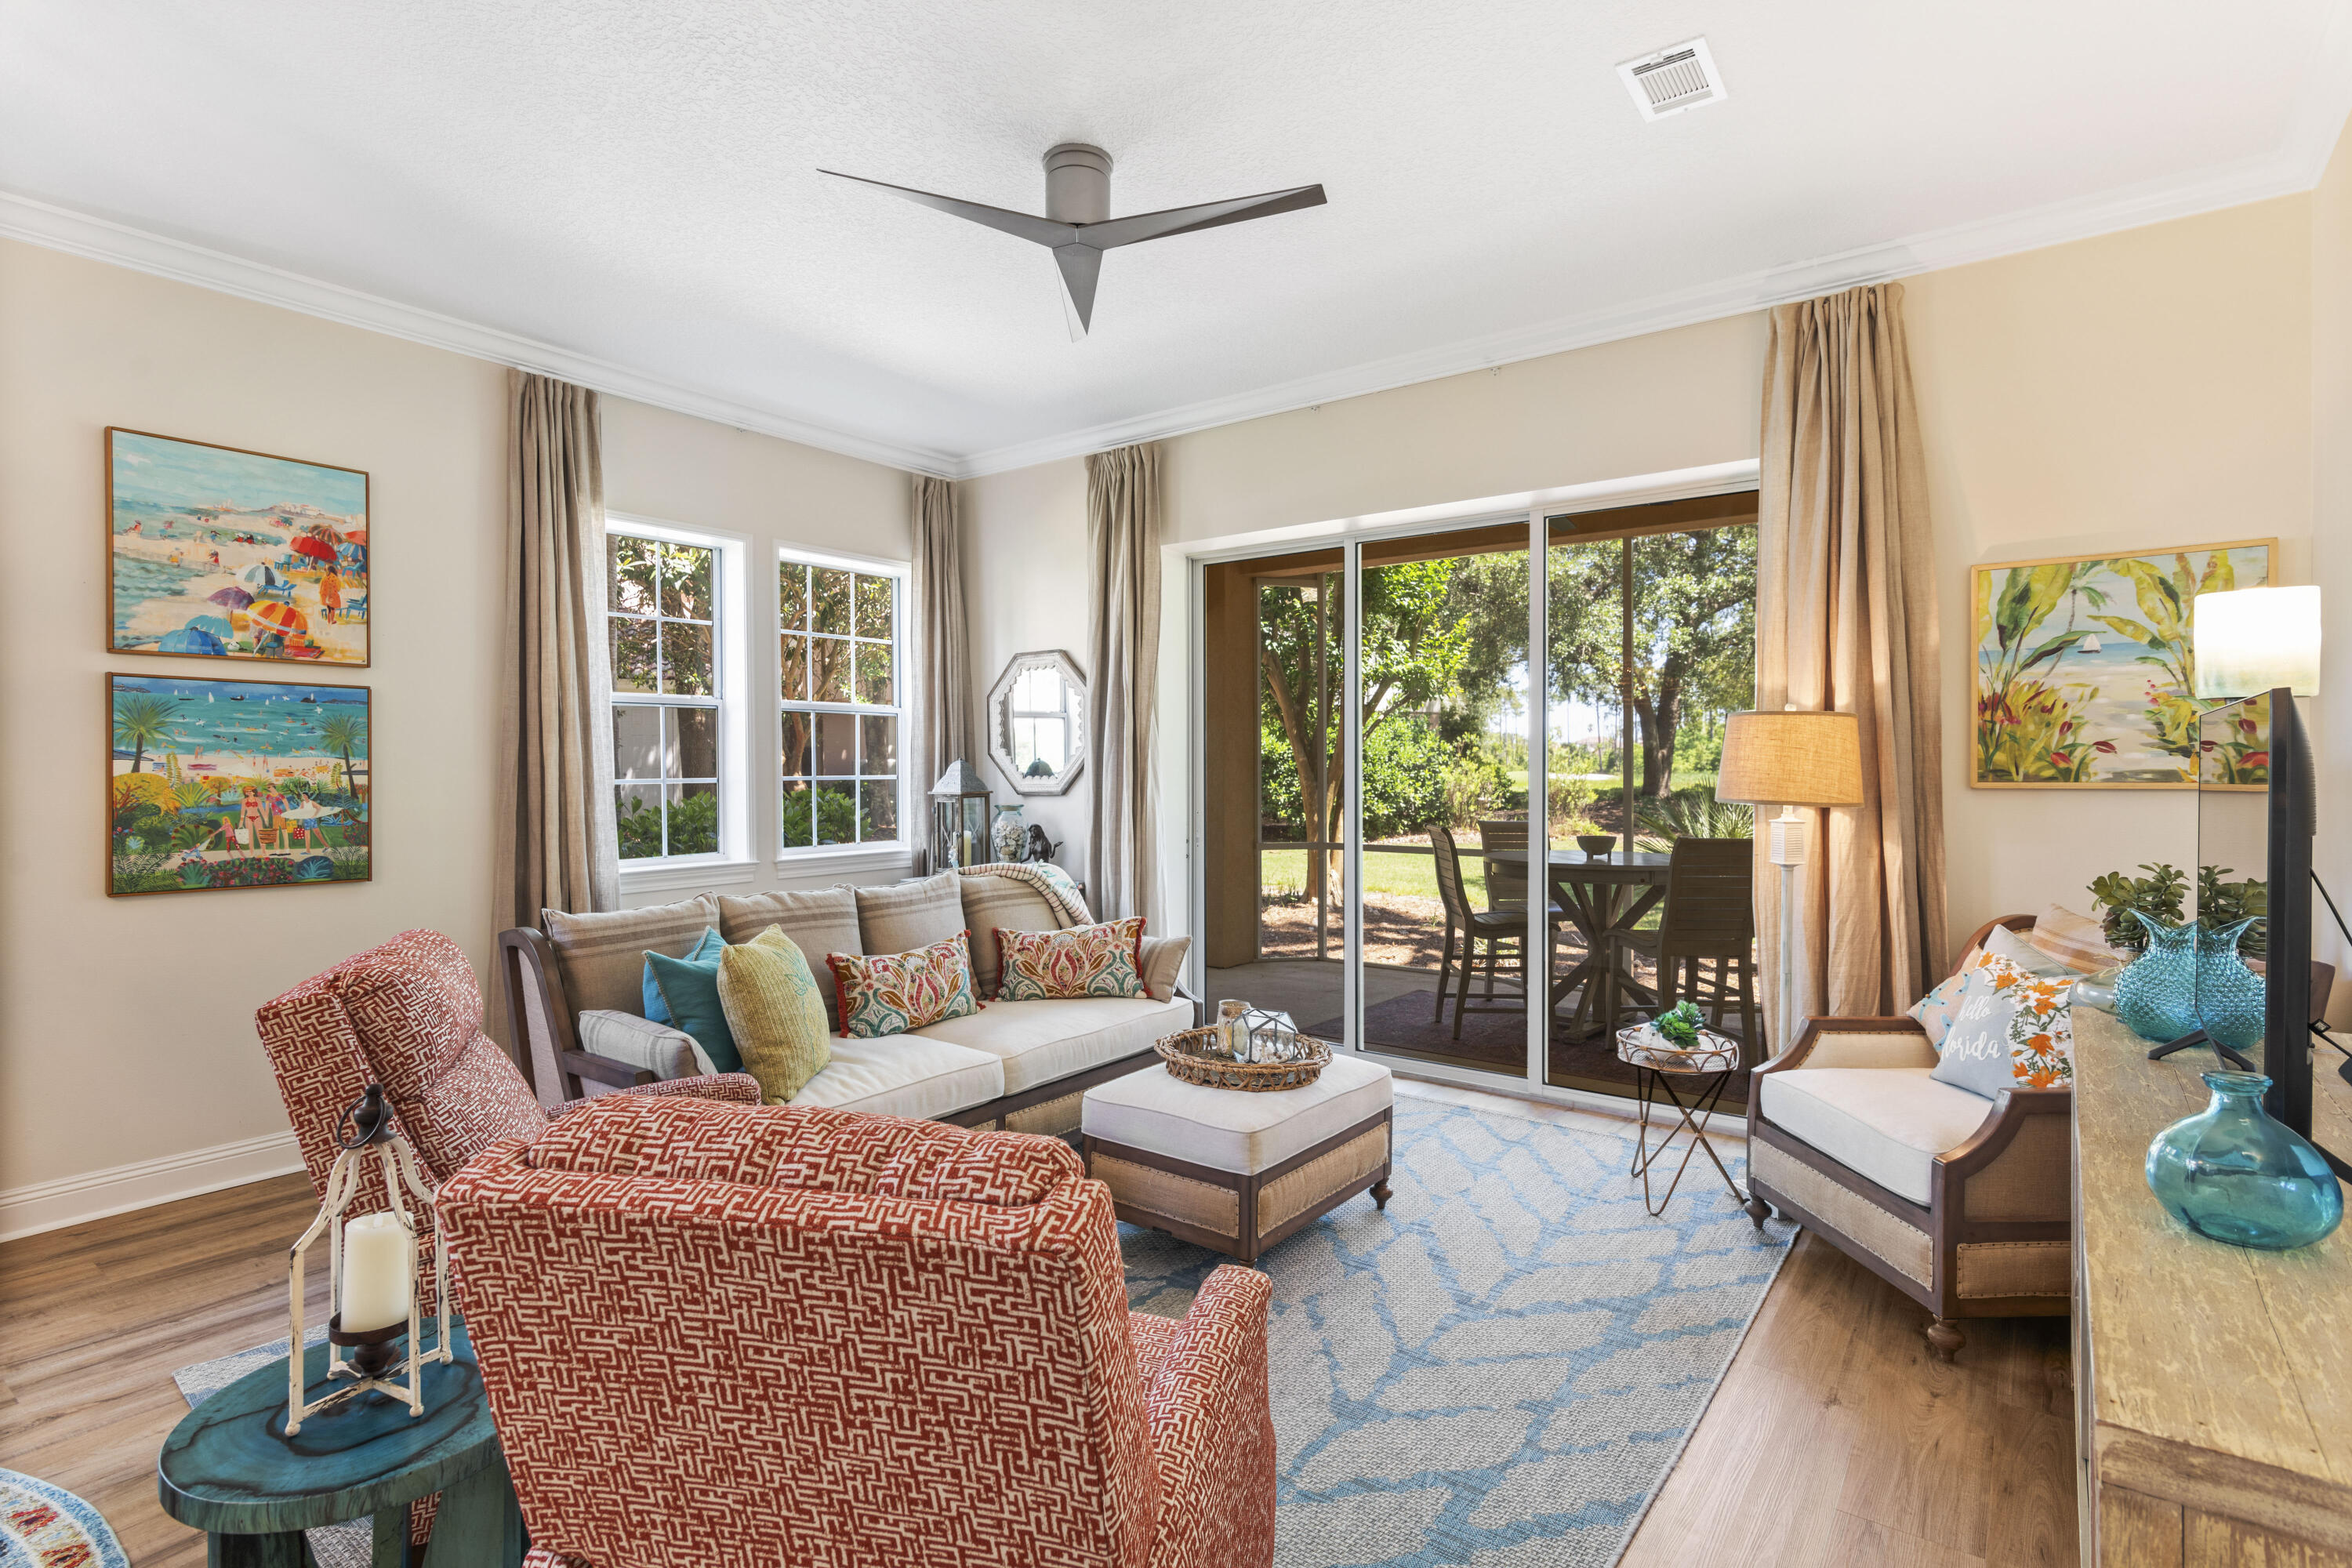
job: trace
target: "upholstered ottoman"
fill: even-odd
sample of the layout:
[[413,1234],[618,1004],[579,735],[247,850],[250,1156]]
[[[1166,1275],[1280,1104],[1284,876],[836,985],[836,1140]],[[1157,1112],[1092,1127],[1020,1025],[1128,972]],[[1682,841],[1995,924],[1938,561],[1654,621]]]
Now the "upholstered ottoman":
[[1184,1082],[1160,1068],[1147,1068],[1087,1089],[1082,1105],[1083,1149],[1089,1174],[1109,1186],[1121,1221],[1159,1229],[1246,1261],[1368,1188],[1381,1208],[1389,1197],[1392,1087],[1388,1068],[1339,1051],[1314,1084],[1267,1093],[1213,1089]]

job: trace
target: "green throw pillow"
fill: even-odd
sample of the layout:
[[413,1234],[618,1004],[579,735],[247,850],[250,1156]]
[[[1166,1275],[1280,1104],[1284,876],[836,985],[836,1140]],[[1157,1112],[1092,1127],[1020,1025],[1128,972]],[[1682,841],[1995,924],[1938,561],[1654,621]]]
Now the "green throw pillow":
[[673,1026],[694,1037],[719,1073],[741,1071],[742,1063],[719,996],[718,982],[720,963],[726,950],[722,942],[718,952],[708,958],[676,959],[652,951],[645,954],[648,972],[652,974]]
[[[641,983],[643,998],[642,1016],[650,1022],[671,1025],[673,1018],[657,984],[652,965],[648,961],[644,969]],[[707,927],[702,936],[684,958],[695,962],[716,961],[726,944],[716,927]],[[653,954],[649,951],[646,955],[649,961]]]
[[801,949],[773,924],[749,943],[726,947],[720,961],[717,988],[744,1068],[759,1083],[766,1104],[790,1102],[830,1058],[830,1034],[822,993]]

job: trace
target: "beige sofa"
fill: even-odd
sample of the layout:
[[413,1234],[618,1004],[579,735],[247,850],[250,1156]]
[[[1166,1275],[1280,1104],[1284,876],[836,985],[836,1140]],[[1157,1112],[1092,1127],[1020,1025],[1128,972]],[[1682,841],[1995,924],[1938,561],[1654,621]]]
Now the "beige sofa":
[[[1054,931],[1065,924],[1044,895],[1024,880],[950,872],[884,887],[696,898],[662,906],[583,916],[543,910],[541,929],[510,929],[499,939],[513,1039],[526,1043],[534,1078],[551,1069],[561,1076],[561,1097],[710,1071],[712,1066],[690,1037],[643,1018],[643,954],[649,950],[682,956],[714,925],[733,944],[777,924],[806,952],[823,983],[825,954],[902,952],[968,931],[980,996],[993,996],[999,963],[994,930]],[[989,1002],[979,1013],[899,1036],[856,1040],[841,1035],[837,998],[827,991],[832,1057],[793,1102],[1056,1135],[1076,1135],[1086,1088],[1155,1064],[1154,1041],[1195,1023],[1198,1005],[1175,984],[1189,939],[1147,938],[1143,959],[1150,997]]]

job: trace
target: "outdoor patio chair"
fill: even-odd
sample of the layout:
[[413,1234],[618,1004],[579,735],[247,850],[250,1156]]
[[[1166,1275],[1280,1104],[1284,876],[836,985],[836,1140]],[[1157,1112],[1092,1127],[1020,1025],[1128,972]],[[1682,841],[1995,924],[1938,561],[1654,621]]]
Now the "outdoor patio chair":
[[[1524,911],[1528,904],[1530,870],[1527,861],[1505,862],[1489,858],[1485,860],[1488,910]],[[1481,849],[1525,855],[1529,844],[1529,824],[1525,818],[1480,820]],[[1547,909],[1551,924],[1555,929],[1568,921],[1567,913],[1556,900],[1547,897]],[[1493,949],[1489,947],[1485,995],[1490,1000],[1494,994]]]
[[[1461,1039],[1465,1015],[1470,1012],[1523,1013],[1529,980],[1524,957],[1527,915],[1524,906],[1517,910],[1473,910],[1465,890],[1457,847],[1449,828],[1433,825],[1429,831],[1435,856],[1438,887],[1446,919],[1433,1023],[1442,1022],[1449,981],[1456,987],[1454,1038]],[[1520,1005],[1470,1007],[1468,996],[1472,972],[1484,957],[1490,991],[1497,968],[1498,949],[1509,949],[1501,953],[1500,973],[1517,978],[1521,989]]]
[[1657,973],[1657,1011],[1671,1009],[1685,997],[1708,1011],[1710,1026],[1720,1031],[1727,1008],[1737,1009],[1744,1054],[1750,1064],[1760,1058],[1759,1013],[1754,991],[1753,840],[1685,837],[1676,839],[1671,856],[1666,893],[1659,925],[1654,930],[1621,929],[1609,934],[1611,946],[1654,960]]

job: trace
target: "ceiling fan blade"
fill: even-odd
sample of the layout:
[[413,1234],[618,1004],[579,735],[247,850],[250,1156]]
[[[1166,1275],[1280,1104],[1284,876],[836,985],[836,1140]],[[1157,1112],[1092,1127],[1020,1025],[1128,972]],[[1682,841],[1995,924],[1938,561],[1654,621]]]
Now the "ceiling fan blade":
[[1077,242],[1099,250],[1323,205],[1327,199],[1322,186],[1318,184],[1285,190],[1099,221],[1076,226]]
[[1102,251],[1081,242],[1056,247],[1053,252],[1064,284],[1066,311],[1072,342],[1081,341],[1088,332],[1102,259]]
[[1075,239],[1077,226],[1034,216],[821,168],[818,173],[871,185],[899,195],[904,198],[1049,247],[1067,246]]

